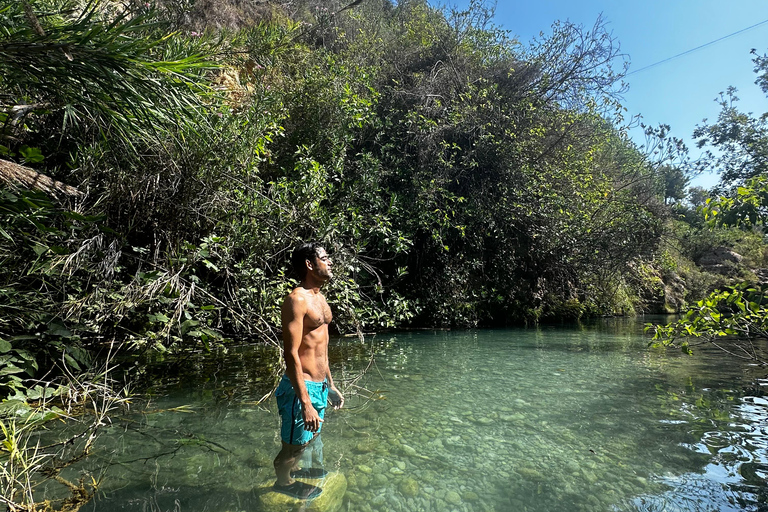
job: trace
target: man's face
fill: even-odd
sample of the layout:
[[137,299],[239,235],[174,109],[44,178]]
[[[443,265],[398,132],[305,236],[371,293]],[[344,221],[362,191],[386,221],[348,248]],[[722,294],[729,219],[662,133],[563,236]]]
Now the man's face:
[[332,262],[330,258],[327,254],[324,248],[317,248],[315,260],[313,263],[313,271],[316,276],[326,281],[332,277]]

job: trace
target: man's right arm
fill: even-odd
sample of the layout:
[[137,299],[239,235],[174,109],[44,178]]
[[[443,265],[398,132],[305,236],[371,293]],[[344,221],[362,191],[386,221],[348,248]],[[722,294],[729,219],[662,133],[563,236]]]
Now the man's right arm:
[[306,301],[300,297],[289,295],[285,300],[282,309],[282,322],[284,349],[284,355],[286,366],[286,373],[302,406],[302,414],[306,430],[315,432],[319,429],[319,425],[322,421],[312,404],[304,382],[304,373],[299,354],[299,349],[301,345],[303,336],[303,322],[307,307]]

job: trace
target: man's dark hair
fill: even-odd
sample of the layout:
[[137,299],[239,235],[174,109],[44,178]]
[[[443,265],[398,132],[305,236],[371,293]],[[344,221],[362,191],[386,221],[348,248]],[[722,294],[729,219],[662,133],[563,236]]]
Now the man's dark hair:
[[317,257],[317,251],[324,246],[318,242],[310,242],[308,243],[303,243],[294,250],[291,257],[291,263],[295,273],[296,273],[301,281],[305,279],[307,271],[305,261],[309,260],[314,263]]

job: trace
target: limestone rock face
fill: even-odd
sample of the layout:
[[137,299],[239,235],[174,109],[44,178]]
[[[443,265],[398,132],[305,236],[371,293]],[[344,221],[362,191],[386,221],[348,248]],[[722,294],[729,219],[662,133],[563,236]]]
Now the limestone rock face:
[[710,252],[703,255],[698,259],[698,263],[703,266],[707,266],[720,265],[726,262],[740,263],[743,259],[743,256],[725,247],[715,247]]
[[347,480],[341,472],[332,472],[321,479],[300,479],[305,482],[322,488],[322,495],[312,500],[299,500],[280,493],[275,492],[271,489],[274,481],[262,486],[258,489],[259,499],[265,512],[337,512],[341,507],[347,487]]
[[716,247],[709,252],[703,255],[698,259],[697,263],[709,272],[727,275],[733,273],[734,267],[742,262],[743,256],[725,247]]
[[669,272],[663,284],[664,302],[663,306],[666,313],[676,313],[681,311],[685,306],[685,292],[686,294],[685,282],[674,272]]

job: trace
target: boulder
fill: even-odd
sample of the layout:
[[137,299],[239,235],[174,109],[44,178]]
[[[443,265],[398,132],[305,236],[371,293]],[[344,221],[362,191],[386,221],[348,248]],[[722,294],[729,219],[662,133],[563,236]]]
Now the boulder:
[[732,264],[739,264],[743,260],[743,256],[726,247],[716,247],[699,257],[697,263],[701,266],[710,269],[719,270],[723,267],[727,267],[729,263]]
[[347,480],[341,472],[332,472],[321,479],[301,479],[306,482],[319,487],[323,490],[320,496],[311,500],[300,500],[272,490],[273,480],[257,489],[262,508],[266,512],[337,512],[341,508],[347,487]]

